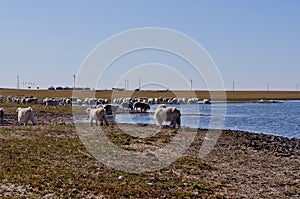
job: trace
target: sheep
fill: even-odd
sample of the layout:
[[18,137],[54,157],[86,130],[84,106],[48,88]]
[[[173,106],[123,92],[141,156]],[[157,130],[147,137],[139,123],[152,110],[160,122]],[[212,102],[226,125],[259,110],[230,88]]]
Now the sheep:
[[7,102],[12,102],[12,97],[9,95],[7,98]]
[[178,104],[186,104],[187,102],[188,101],[184,98],[179,98],[178,100]]
[[65,106],[72,106],[72,99],[68,98],[65,100]]
[[128,109],[133,110],[133,102],[129,101],[131,102],[122,102],[120,106],[124,109],[126,108],[128,111]]
[[148,98],[147,101],[149,104],[154,104],[154,99],[152,98]]
[[57,109],[57,105],[58,106],[60,101],[59,100],[51,99],[46,98],[46,99],[43,100],[43,101],[45,104],[45,108],[48,108],[50,106],[55,106]]
[[21,103],[23,104],[27,104],[25,103],[30,104],[37,104],[38,100],[38,99],[32,96],[28,97],[24,97],[21,99]]
[[203,99],[202,103],[205,104],[211,104],[211,103],[210,99]]
[[189,104],[197,104],[199,100],[198,98],[189,98],[187,102]]
[[[76,104],[81,105],[82,105],[82,100],[78,98],[76,101]],[[73,100],[72,99],[72,101],[73,101]]]
[[22,118],[24,122],[24,125],[25,127],[30,119],[33,125],[35,124],[35,123],[33,111],[31,107],[23,108],[19,107],[16,111],[18,114],[18,123],[21,124],[21,122]]
[[17,104],[21,103],[20,102],[20,99],[16,96],[12,98],[12,103]]
[[120,109],[119,105],[115,104],[104,104],[106,105],[102,105],[105,110],[106,110],[106,113],[107,115],[114,114],[118,111],[119,107]]
[[4,121],[4,109],[2,108],[0,108],[0,123],[3,123]]
[[74,104],[75,105],[82,105],[83,101],[82,103],[82,100],[77,97],[73,97],[69,98],[63,98],[61,103],[62,103],[63,106],[68,106],[66,105],[71,106]]
[[165,121],[169,121],[172,123],[169,125],[173,125],[173,130],[176,126],[177,123],[178,127],[179,128],[180,128],[181,118],[181,113],[179,109],[170,107],[168,108],[167,109],[165,105],[160,105],[156,110],[154,115],[154,119],[155,119],[157,123],[160,127],[161,128],[163,127],[162,124]]
[[103,121],[105,121],[106,125],[109,125],[106,117],[106,112],[104,108],[103,107],[99,107],[95,109],[89,108],[87,108],[86,111],[88,113],[90,121],[91,126],[93,126],[93,121],[95,120],[96,122],[97,127],[98,125],[98,121],[100,121],[100,125],[102,126],[103,125]]
[[0,103],[2,103],[4,98],[1,94],[0,97]]
[[97,100],[96,98],[92,98],[88,99],[88,105],[95,105]]
[[117,110],[120,108],[119,105],[115,104],[106,104],[104,105],[103,106],[104,110],[105,109],[108,122],[111,124],[114,124],[115,122],[115,118]]
[[150,105],[143,102],[135,102],[133,105],[133,109],[138,110],[136,109],[140,108],[140,111],[143,112],[147,112],[145,111],[150,110]]

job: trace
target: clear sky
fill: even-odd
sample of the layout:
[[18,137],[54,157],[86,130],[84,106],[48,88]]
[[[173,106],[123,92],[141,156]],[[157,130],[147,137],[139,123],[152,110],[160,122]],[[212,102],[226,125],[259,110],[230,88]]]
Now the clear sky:
[[[128,29],[146,27],[159,27],[173,29],[192,37],[206,49],[218,67],[223,78],[226,89],[231,90],[233,80],[235,84],[235,88],[239,90],[266,90],[268,82],[270,90],[295,90],[298,82],[300,87],[300,1],[262,0],[255,0],[197,1],[152,0],[148,1],[139,0],[117,1],[83,1],[70,0],[28,1],[0,0],[0,66],[1,72],[0,87],[16,87],[17,78],[19,74],[21,87],[25,87],[24,82],[33,82],[35,87],[46,88],[50,86],[73,86],[73,75],[76,74],[81,64],[91,50],[102,41],[111,36]],[[193,79],[193,86],[196,90],[205,88],[201,80]],[[129,88],[134,89],[138,86],[137,78],[130,79]],[[110,88],[117,85],[108,81],[99,88]],[[114,76],[114,71],[110,74]]]

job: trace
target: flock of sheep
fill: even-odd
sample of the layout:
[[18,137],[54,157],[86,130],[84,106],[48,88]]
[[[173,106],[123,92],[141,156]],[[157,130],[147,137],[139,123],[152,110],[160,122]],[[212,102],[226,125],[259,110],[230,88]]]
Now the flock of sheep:
[[[94,108],[87,108],[86,111],[88,113],[91,126],[93,125],[93,121],[95,121],[97,126],[99,121],[101,126],[104,124],[109,125],[109,123],[114,123],[114,119],[115,113],[119,107],[118,105],[114,105],[109,104],[105,105],[98,105]],[[169,121],[171,126],[174,128],[178,125],[178,128],[180,128],[181,120],[181,114],[180,110],[174,107],[166,107],[166,104],[162,104],[157,107],[157,108],[154,114],[154,118],[161,129],[163,126],[163,122],[165,121]],[[150,108],[151,107],[147,104],[142,102],[136,102],[133,104],[133,108],[140,107],[141,112],[143,110],[148,110],[146,109],[141,108],[145,106]],[[110,118],[112,119],[107,119]]]
[[[114,119],[116,111],[121,107],[121,108],[130,110],[132,112],[147,112],[150,108],[150,104],[160,104],[156,110],[154,114],[154,118],[159,126],[162,128],[163,121],[169,121],[171,126],[175,128],[177,123],[179,129],[180,128],[181,114],[179,109],[172,107],[167,107],[166,104],[182,104],[186,103],[191,104],[200,103],[209,104],[210,102],[207,98],[201,101],[197,98],[191,98],[187,99],[183,98],[116,98],[111,105],[109,100],[100,98],[86,98],[83,100],[74,97],[70,98],[46,98],[41,100],[34,97],[33,96],[20,98],[9,96],[6,98],[7,102],[18,104],[44,104],[46,109],[51,106],[58,107],[56,106],[79,105],[89,105],[90,107],[86,109],[86,113],[88,114],[91,126],[95,120],[97,126],[99,122],[100,125],[114,123]],[[35,124],[35,120],[33,110],[31,107],[23,108],[19,107],[16,111],[18,114],[18,122],[20,125],[22,121],[26,126],[30,120],[32,124]],[[3,123],[4,119],[4,109],[0,107],[0,122]],[[3,102],[4,98],[3,96],[0,96],[0,102]]]

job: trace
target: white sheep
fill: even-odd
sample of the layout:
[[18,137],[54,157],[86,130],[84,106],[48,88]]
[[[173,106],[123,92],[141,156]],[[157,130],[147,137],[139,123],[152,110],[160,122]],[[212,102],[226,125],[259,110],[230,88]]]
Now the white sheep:
[[164,127],[162,125],[164,121],[168,121],[172,122],[169,124],[172,125],[174,129],[177,123],[178,127],[179,128],[180,128],[181,118],[181,113],[179,109],[170,107],[168,108],[167,109],[165,105],[160,105],[156,110],[154,115],[154,119],[155,119],[158,125],[160,125],[160,128]]
[[24,122],[24,125],[25,127],[30,119],[31,121],[34,126],[35,122],[33,111],[31,107],[23,108],[19,107],[16,111],[18,114],[18,122],[20,125],[22,118]]
[[189,98],[187,102],[189,104],[197,104],[199,100],[198,98]]
[[87,108],[86,111],[88,113],[90,121],[91,126],[93,126],[93,121],[95,120],[96,122],[97,127],[98,125],[98,121],[100,121],[100,125],[103,125],[103,121],[105,121],[106,125],[108,125],[108,122],[106,116],[106,112],[104,108],[103,107],[99,107],[95,109],[89,108]]

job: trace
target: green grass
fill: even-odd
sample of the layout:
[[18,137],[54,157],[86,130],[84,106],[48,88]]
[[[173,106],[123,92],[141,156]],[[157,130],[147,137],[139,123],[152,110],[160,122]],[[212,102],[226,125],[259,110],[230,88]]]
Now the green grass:
[[184,157],[177,159],[175,162],[175,164],[179,165],[186,168],[186,169],[191,168],[197,168],[204,169],[210,171],[214,171],[218,169],[212,165],[210,165],[204,162],[201,162],[197,159],[189,157]]
[[192,183],[191,187],[193,190],[198,189],[196,190],[205,191],[209,189],[204,185],[200,183]]

